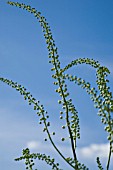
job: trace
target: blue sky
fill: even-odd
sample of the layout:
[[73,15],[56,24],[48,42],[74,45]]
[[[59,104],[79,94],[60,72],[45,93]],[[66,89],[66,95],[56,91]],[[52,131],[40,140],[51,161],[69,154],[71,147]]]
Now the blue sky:
[[[66,142],[62,143],[60,139],[63,136],[67,136],[65,132],[60,130],[64,122],[59,120],[59,113],[60,107],[56,101],[60,98],[55,92],[55,86],[53,86],[53,81],[50,70],[51,66],[48,61],[46,46],[42,31],[38,22],[31,14],[15,7],[12,7],[6,4],[7,0],[2,0],[0,3],[0,76],[11,79],[23,85],[43,104],[50,114],[50,118],[53,122],[51,126],[57,133],[55,140],[64,153],[68,154],[70,151],[68,140]],[[99,0],[92,1],[88,0],[82,1],[74,0],[67,0],[63,1],[59,0],[55,1],[51,0],[46,1],[44,0],[18,0],[18,2],[22,2],[30,5],[42,13],[46,18],[51,28],[59,53],[62,67],[63,67],[73,60],[82,57],[92,58],[99,61],[103,65],[107,66],[111,72],[109,76],[111,91],[113,91],[113,9],[113,0]],[[15,90],[0,82],[0,147],[1,145],[0,154],[0,169],[17,170],[24,169],[23,163],[18,163],[13,161],[14,158],[20,156],[23,148],[28,147],[34,152],[45,152],[51,155],[55,155],[56,159],[59,160],[56,154],[52,148],[49,142],[45,143],[43,139],[47,135],[42,133],[42,127],[38,123],[38,118],[31,106],[30,107]],[[81,89],[75,85],[69,83],[71,94],[79,113],[81,130],[81,138],[77,145],[79,159],[88,166],[92,170],[96,169],[96,156],[100,156],[104,165],[106,161],[107,143],[107,136],[103,129],[104,127],[100,124],[100,119],[97,115],[97,111],[93,106],[93,104],[90,100],[89,96]],[[70,70],[70,73],[77,75],[91,82],[92,86],[95,86],[95,70],[88,66],[82,65],[84,66],[77,66]],[[46,166],[41,164],[38,165],[40,169],[50,169]],[[61,159],[61,165],[66,169],[72,170],[66,165],[64,165]],[[110,170],[113,170],[113,164],[112,164]]]

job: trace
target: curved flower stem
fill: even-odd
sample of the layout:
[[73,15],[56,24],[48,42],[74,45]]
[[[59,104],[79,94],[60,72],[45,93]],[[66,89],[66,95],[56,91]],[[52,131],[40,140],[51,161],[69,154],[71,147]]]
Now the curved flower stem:
[[[47,125],[44,113],[42,108],[36,103],[35,104],[35,100],[33,101],[31,97],[30,101],[31,99],[32,104],[37,106],[38,110],[40,110],[40,111],[42,114],[44,122],[44,125],[47,132],[49,138],[52,144],[55,149],[64,160],[73,168],[75,167],[71,164],[71,163],[66,160],[66,159],[60,151],[56,146],[52,139],[49,131]],[[15,84],[13,81],[3,78],[0,77],[0,81],[1,81],[14,88],[17,90],[18,87],[18,91],[23,95],[29,97],[29,96],[25,95],[28,93],[25,91],[24,90],[21,86],[21,85],[18,84],[18,86],[16,82]]]
[[99,62],[94,60],[95,59],[85,58],[79,58],[77,59],[72,61],[62,69],[62,72],[64,72],[70,68],[73,68],[71,67],[79,64],[88,64],[94,68],[99,68],[100,65]]

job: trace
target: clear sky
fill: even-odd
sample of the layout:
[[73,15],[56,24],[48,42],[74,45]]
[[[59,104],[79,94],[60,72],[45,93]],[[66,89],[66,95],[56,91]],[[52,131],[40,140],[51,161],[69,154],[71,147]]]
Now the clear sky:
[[[39,24],[33,16],[27,12],[12,6],[7,5],[5,0],[0,0],[0,77],[11,79],[23,85],[43,104],[50,114],[50,119],[52,120],[51,129],[55,130],[57,134],[55,140],[59,148],[61,148],[64,153],[68,155],[70,151],[68,140],[62,144],[60,138],[66,136],[66,133],[60,127],[65,123],[59,119],[59,113],[60,107],[56,101],[60,98],[55,92],[55,86],[53,86],[53,81],[50,70],[51,66],[48,62],[48,55],[44,38]],[[18,2],[22,2],[30,5],[42,13],[46,18],[51,28],[59,53],[62,67],[63,67],[73,60],[81,57],[81,58],[85,57],[92,58],[99,61],[103,65],[108,67],[111,73],[109,77],[111,89],[113,93],[113,0],[56,0],[18,0]],[[38,117],[33,110],[18,92],[11,88],[1,82],[0,85],[0,169],[5,170],[20,170],[24,169],[24,165],[22,162],[18,163],[13,160],[20,155],[23,148],[29,147],[32,152],[37,152],[46,153],[56,157],[56,160],[59,160],[55,152],[49,142],[45,143],[43,139],[47,136],[42,131],[42,127],[38,123]],[[81,130],[81,138],[77,145],[79,159],[92,170],[96,170],[96,157],[100,155],[103,165],[105,165],[107,154],[106,156],[107,148],[107,134],[103,131],[104,127],[100,124],[100,119],[97,115],[97,110],[94,108],[89,96],[81,89],[77,85],[69,84],[71,93],[71,96],[79,113]],[[75,67],[69,72],[91,82],[92,86],[95,86],[95,70],[88,66],[83,65]],[[43,165],[39,162],[38,166],[40,170],[44,169],[47,170],[51,168],[45,164]],[[61,161],[61,166],[67,170],[72,170],[70,168]],[[110,169],[111,170],[113,169],[113,162]]]

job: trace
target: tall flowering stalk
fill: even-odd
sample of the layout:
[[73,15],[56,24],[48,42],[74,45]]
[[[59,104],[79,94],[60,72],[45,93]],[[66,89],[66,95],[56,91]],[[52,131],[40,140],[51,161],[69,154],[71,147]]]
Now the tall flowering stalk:
[[[24,96],[24,99],[28,101],[29,105],[33,105],[33,107],[39,117],[39,124],[43,124],[43,132],[46,132],[51,143],[54,148],[61,158],[69,165],[71,169],[78,170],[89,170],[85,165],[80,163],[77,157],[76,149],[76,145],[77,139],[80,139],[80,130],[78,113],[74,105],[69,93],[66,82],[67,78],[71,82],[75,83],[87,92],[91,98],[94,103],[94,105],[98,110],[98,114],[101,118],[101,122],[105,125],[105,130],[108,134],[109,147],[108,160],[106,164],[106,170],[109,170],[111,157],[113,150],[113,119],[111,113],[113,110],[113,99],[112,94],[108,85],[109,79],[108,81],[107,77],[110,72],[106,67],[100,65],[99,62],[93,59],[85,58],[81,58],[74,60],[63,68],[61,68],[60,63],[59,57],[58,50],[55,44],[50,27],[47,22],[45,18],[35,8],[31,8],[31,6],[21,3],[8,1],[8,4],[14,6],[24,9],[33,14],[40,24],[42,28],[46,42],[48,51],[49,62],[52,66],[51,71],[53,72],[52,76],[54,80],[54,84],[57,86],[56,92],[60,95],[60,100],[57,102],[62,105],[62,111],[60,112],[61,116],[60,115],[61,120],[65,115],[66,126],[62,126],[63,129],[67,128],[69,137],[69,139],[73,157],[65,157],[65,156],[56,145],[54,142],[53,137],[55,134],[55,132],[50,133],[49,127],[51,125],[49,121],[49,115],[42,104],[32,96],[30,92],[27,91],[25,87],[20,85],[17,83],[2,77],[0,77],[0,80],[20,92],[20,94]],[[71,74],[65,73],[74,66],[76,66],[80,64],[87,64],[95,68],[97,81],[96,82],[98,87],[97,91],[94,87],[92,87],[90,83],[85,81],[85,80],[74,75],[69,75]],[[16,158],[15,161],[25,160],[26,169],[33,170],[34,163],[34,159],[37,159],[45,161],[48,164],[55,170],[61,170],[59,167],[59,163],[55,163],[55,159],[48,156],[44,154],[36,153],[31,154],[28,148],[24,149],[20,158]],[[97,157],[97,161],[98,169],[102,170],[103,168],[99,157]],[[65,137],[62,137],[61,141],[65,141]]]

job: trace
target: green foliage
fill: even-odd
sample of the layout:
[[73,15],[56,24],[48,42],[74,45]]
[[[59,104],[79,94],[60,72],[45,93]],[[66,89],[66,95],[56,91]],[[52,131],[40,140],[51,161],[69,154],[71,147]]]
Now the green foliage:
[[[49,119],[49,115],[42,104],[32,96],[30,92],[27,91],[25,87],[20,85],[16,82],[14,82],[5,78],[0,77],[0,80],[15,89],[23,96],[25,100],[27,100],[29,105],[32,105],[34,109],[39,117],[39,124],[43,124],[43,132],[46,132],[51,143],[56,151],[71,168],[75,170],[89,170],[86,166],[78,161],[76,150],[76,145],[77,139],[80,139],[80,130],[78,113],[73,103],[73,101],[70,97],[67,86],[66,81],[67,80],[76,84],[83,89],[85,89],[88,94],[93,102],[94,102],[94,106],[98,109],[98,114],[101,118],[101,122],[105,125],[105,130],[108,135],[109,146],[108,160],[106,164],[106,170],[109,170],[111,155],[113,151],[113,119],[111,115],[113,111],[113,101],[112,92],[110,92],[110,88],[108,85],[109,81],[107,77],[110,72],[106,67],[100,65],[99,62],[93,59],[85,58],[80,58],[73,61],[63,68],[61,68],[59,59],[58,50],[55,44],[50,27],[46,21],[45,17],[42,16],[40,12],[30,6],[27,5],[9,1],[8,4],[14,6],[24,9],[33,14],[40,24],[42,28],[46,42],[48,51],[49,63],[53,65],[51,71],[53,72],[52,76],[54,80],[54,85],[57,86],[56,93],[58,93],[61,99],[58,102],[62,107],[60,119],[62,119],[65,115],[66,126],[62,126],[62,130],[67,128],[69,135],[68,137],[70,142],[71,147],[73,156],[72,158],[70,157],[66,158],[62,152],[58,148],[51,137],[55,135],[55,132],[50,133],[49,128],[51,125]],[[91,83],[85,81],[85,80],[74,75],[71,75],[64,73],[74,66],[76,66],[79,64],[87,64],[95,68],[96,72],[96,76],[97,80],[96,81],[98,89],[91,86]],[[55,163],[55,158],[51,159],[50,156],[46,156],[45,154],[35,153],[30,154],[29,148],[23,150],[22,155],[20,158],[15,159],[16,161],[25,160],[26,169],[32,170],[34,165],[34,159],[43,160],[48,164],[55,170],[61,170],[58,163]],[[100,162],[99,158],[97,158],[97,163],[99,170],[103,170],[102,166]],[[65,137],[62,137],[61,141],[65,141]],[[47,139],[44,140],[47,141]]]

